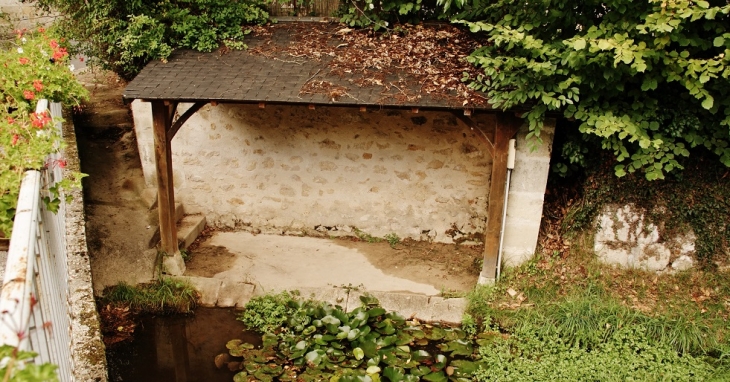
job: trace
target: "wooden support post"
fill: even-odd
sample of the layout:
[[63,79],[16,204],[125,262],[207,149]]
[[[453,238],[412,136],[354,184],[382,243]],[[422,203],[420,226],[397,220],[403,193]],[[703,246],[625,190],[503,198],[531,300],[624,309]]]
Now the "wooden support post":
[[171,125],[173,108],[162,101],[152,101],[152,106],[154,141],[154,150],[156,165],[158,192],[158,208],[160,228],[161,250],[169,255],[174,255],[178,249],[175,213],[174,188],[173,181],[171,147],[171,141],[168,137],[168,131]]
[[480,283],[493,282],[496,278],[496,273],[499,250],[500,235],[503,224],[502,220],[505,194],[505,186],[507,175],[507,161],[509,146],[509,140],[513,138],[522,124],[522,120],[511,115],[502,113],[498,115],[495,134],[489,198],[488,199],[487,225],[484,237],[484,256],[483,267],[479,279]]

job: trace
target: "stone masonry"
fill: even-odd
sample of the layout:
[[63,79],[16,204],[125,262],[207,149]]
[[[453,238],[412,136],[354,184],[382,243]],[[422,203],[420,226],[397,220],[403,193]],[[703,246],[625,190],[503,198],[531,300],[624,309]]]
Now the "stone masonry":
[[[319,107],[312,111],[305,106],[245,105],[221,104],[217,106],[207,105],[187,121],[172,141],[176,201],[184,203],[186,212],[204,214],[212,226],[250,229],[256,232],[307,234],[319,231],[330,235],[349,234],[356,228],[375,236],[396,233],[400,238],[429,239],[448,243],[460,238],[477,239],[485,228],[491,166],[491,158],[479,136],[448,111],[369,110],[364,112],[348,107]],[[513,263],[524,261],[534,252],[539,227],[553,130],[547,125],[543,135],[544,144],[536,150],[530,150],[522,132],[518,141],[517,167],[514,171],[505,246],[505,261]],[[152,188],[156,182],[150,104],[135,100],[132,105],[141,160],[147,185]],[[474,116],[489,137],[493,135],[496,118],[488,113]],[[183,104],[177,109],[182,113],[190,104]]]

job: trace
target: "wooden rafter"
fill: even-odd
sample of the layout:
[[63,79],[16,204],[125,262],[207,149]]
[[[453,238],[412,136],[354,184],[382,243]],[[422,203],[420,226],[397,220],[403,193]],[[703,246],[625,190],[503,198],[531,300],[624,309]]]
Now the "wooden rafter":
[[187,120],[204,106],[208,103],[206,102],[200,101],[195,103],[178,118],[171,125],[166,134],[167,135],[167,139],[171,141],[182,126]]

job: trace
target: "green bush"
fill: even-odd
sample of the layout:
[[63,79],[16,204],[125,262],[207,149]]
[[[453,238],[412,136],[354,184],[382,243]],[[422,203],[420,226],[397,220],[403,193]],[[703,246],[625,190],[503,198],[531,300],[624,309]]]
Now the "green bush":
[[[475,78],[464,77],[474,89],[486,92],[495,106],[505,109],[524,106],[531,136],[539,137],[543,119],[550,112],[578,121],[581,134],[597,137],[603,148],[616,156],[615,172],[619,177],[639,170],[648,180],[663,179],[666,173],[683,168],[679,158],[690,156],[690,148],[703,147],[714,153],[725,166],[730,165],[730,5],[724,0],[698,1],[613,0],[609,1],[575,1],[491,0],[461,1],[441,0],[461,10],[458,18],[474,32],[488,34],[491,43],[477,49],[468,60],[484,71]],[[573,158],[580,162],[580,150],[570,149]]]
[[245,324],[248,329],[257,331],[263,333],[273,333],[282,327],[289,317],[293,316],[297,310],[289,306],[292,301],[292,297],[288,292],[283,292],[279,294],[261,296],[252,298],[245,306],[244,310],[237,319]]
[[201,51],[213,51],[223,44],[231,48],[244,48],[245,25],[265,23],[269,18],[265,0],[180,0],[153,2],[139,0],[127,1],[88,0],[84,1],[70,0],[32,0],[44,9],[58,11],[63,15],[56,23],[64,35],[79,42],[76,48],[109,69],[128,79],[134,77],[148,61],[156,59],[165,60],[174,49],[185,48]]

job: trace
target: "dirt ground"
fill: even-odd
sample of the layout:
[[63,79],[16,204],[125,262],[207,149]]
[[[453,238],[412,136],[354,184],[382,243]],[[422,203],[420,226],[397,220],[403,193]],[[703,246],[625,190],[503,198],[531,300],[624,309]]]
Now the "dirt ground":
[[[154,277],[156,254],[148,250],[149,240],[156,224],[156,211],[149,211],[140,197],[144,183],[129,107],[123,104],[121,96],[125,84],[112,75],[104,73],[88,73],[80,76],[91,92],[91,99],[74,118],[80,151],[82,171],[90,175],[84,182],[87,222],[87,232],[95,289],[98,293],[106,286],[124,282],[132,284],[149,281]],[[403,240],[393,248],[386,242],[366,242],[355,237],[331,239],[340,246],[362,252],[372,264],[388,275],[405,278],[417,282],[436,284],[445,292],[467,291],[475,285],[480,269],[482,247]],[[213,231],[208,229],[189,250],[190,256],[187,275],[210,277],[226,270],[236,255],[227,248],[205,243]]]
[[81,170],[89,176],[83,180],[85,204],[87,238],[95,292],[99,292],[106,286],[124,282],[134,284],[152,280],[156,255],[145,252],[151,226],[150,214],[139,196],[144,184],[129,107],[123,104],[121,96],[125,84],[110,74],[86,72],[78,77],[90,91],[90,99],[74,117],[81,162]]

